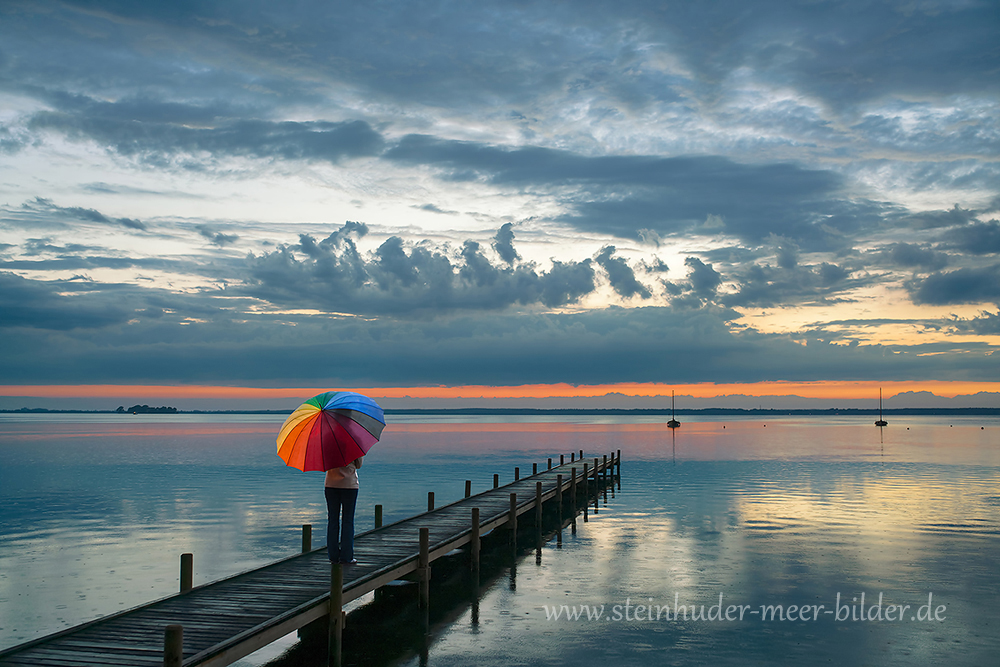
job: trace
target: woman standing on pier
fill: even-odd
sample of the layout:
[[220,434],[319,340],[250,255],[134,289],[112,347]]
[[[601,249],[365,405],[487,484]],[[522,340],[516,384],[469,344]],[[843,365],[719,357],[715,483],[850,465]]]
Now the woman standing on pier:
[[[328,511],[328,556],[331,562],[339,562],[345,564],[353,564],[357,562],[353,553],[354,521],[356,504],[359,492],[359,482],[357,471],[362,465],[362,456],[345,466],[326,471],[325,486],[325,494]],[[341,512],[344,516],[341,522]]]

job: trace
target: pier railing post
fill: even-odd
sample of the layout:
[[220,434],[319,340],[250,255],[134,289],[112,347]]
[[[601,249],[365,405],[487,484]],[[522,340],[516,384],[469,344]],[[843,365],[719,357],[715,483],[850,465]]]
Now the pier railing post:
[[435,503],[434,492],[428,492],[427,501],[427,508],[428,512],[433,511]]
[[471,536],[470,540],[471,550],[471,566],[473,571],[478,573],[480,566],[480,510],[477,506],[471,509]]
[[180,592],[185,593],[193,588],[193,553],[182,553],[180,559]]
[[574,513],[574,517],[577,507],[577,467],[571,467],[570,497],[571,506]]
[[471,497],[472,493],[471,492],[471,487],[472,483],[471,480],[466,480],[465,483],[465,498],[467,498]]
[[172,624],[165,627],[164,644],[163,667],[181,667],[183,660],[183,627],[180,625]]
[[383,524],[383,506],[380,504],[375,504],[375,511],[374,528],[381,528]]
[[418,566],[419,588],[419,601],[420,607],[426,609],[429,605],[429,592],[430,572],[429,549],[429,529],[423,526],[419,531],[419,553]]
[[542,495],[543,492],[542,487],[543,485],[541,481],[536,482],[535,505],[535,516],[536,526],[539,530],[541,528],[543,508]]
[[493,484],[493,488],[498,488],[499,486],[499,474],[494,474]]
[[330,602],[328,648],[328,667],[342,667],[342,634],[344,622],[343,601],[343,565],[339,563],[331,563],[330,592]]
[[312,529],[312,524],[302,524],[302,553],[307,553],[311,551]]
[[549,469],[549,471],[552,467],[552,458],[548,458],[547,465],[547,469]]
[[556,496],[557,500],[557,512],[561,525],[563,514],[563,476],[561,473],[557,475],[557,492]]
[[560,466],[564,464],[565,462],[565,458],[564,454],[560,454]]
[[535,475],[538,473],[538,465],[537,463],[533,463],[532,466],[532,474]]
[[515,481],[518,481],[519,479],[519,467],[515,467],[514,470],[514,477]]

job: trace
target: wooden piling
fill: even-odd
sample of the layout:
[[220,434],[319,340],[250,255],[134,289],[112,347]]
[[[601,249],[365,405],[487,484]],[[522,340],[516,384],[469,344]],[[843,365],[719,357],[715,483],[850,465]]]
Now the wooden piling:
[[419,558],[418,562],[419,592],[420,606],[425,609],[429,607],[430,575],[429,546],[429,529],[425,527],[421,527],[419,531]]
[[163,667],[181,667],[183,662],[183,627],[180,625],[172,624],[166,626],[164,636]]
[[471,563],[472,570],[478,574],[480,567],[480,508],[474,507],[471,511],[471,536],[470,541]]
[[557,503],[557,513],[561,524],[563,513],[563,478],[562,474],[557,474],[557,491],[556,495]]
[[575,452],[574,452],[572,453],[571,454],[571,462],[575,462]]
[[329,617],[328,626],[329,630],[328,639],[328,666],[333,667],[342,667],[342,635],[344,622],[343,601],[343,564],[339,563],[331,563]]
[[182,553],[180,559],[180,592],[184,593],[192,589],[193,585],[193,553]]
[[547,469],[549,469],[549,471],[552,467],[552,458],[548,458],[547,465]]
[[560,466],[565,464],[565,458],[564,454],[560,454]]
[[508,520],[507,524],[508,528],[512,533],[516,534],[517,526],[517,493],[510,493],[510,507],[508,515]]
[[428,492],[427,501],[427,509],[429,512],[434,510],[434,492]]
[[311,544],[312,540],[312,524],[302,524],[302,553],[307,553],[312,550]]
[[466,480],[465,483],[465,498],[467,498],[471,497],[472,493],[471,492],[471,487],[472,483],[471,480]]
[[540,481],[536,482],[535,506],[535,510],[536,527],[540,529],[542,521],[543,506],[542,497],[543,489],[542,491],[543,483]]
[[494,474],[493,479],[493,488],[499,488],[499,474]]
[[519,480],[519,467],[515,467],[514,470],[514,480],[517,481]]
[[537,463],[533,463],[532,466],[532,474],[535,475],[538,473],[538,467]]
[[383,524],[383,506],[380,504],[375,504],[375,528],[381,528]]

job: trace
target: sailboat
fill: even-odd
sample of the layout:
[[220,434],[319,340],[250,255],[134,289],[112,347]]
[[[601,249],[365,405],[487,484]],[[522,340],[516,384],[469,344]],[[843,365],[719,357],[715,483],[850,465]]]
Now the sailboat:
[[680,422],[675,419],[674,410],[674,392],[672,389],[671,400],[671,410],[672,414],[671,419],[667,423],[668,428],[675,429],[680,427]]
[[873,423],[879,427],[883,427],[887,426],[887,421],[883,420],[882,407],[882,390],[880,387],[880,396],[879,409],[880,411],[878,420]]

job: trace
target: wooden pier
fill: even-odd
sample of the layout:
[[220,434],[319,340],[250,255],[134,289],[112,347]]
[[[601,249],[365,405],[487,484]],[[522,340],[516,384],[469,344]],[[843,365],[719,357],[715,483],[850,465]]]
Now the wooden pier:
[[330,565],[325,547],[312,549],[308,530],[303,532],[303,553],[205,585],[190,587],[190,556],[182,557],[181,593],[0,651],[0,667],[199,666],[212,667],[230,664],[289,633],[325,617],[329,618],[331,664],[339,663],[343,605],[400,578],[415,576],[420,584],[420,603],[427,605],[432,561],[468,544],[472,568],[478,568],[480,536],[504,526],[516,534],[517,517],[531,511],[539,523],[542,504],[552,501],[572,512],[589,499],[601,480],[614,480],[620,473],[620,452],[598,458],[562,457],[565,463],[553,465],[552,458],[545,469],[523,478],[515,468],[515,482],[500,487],[495,474],[493,488],[474,496],[466,483],[466,498],[435,509],[433,494],[428,495],[428,512],[384,526],[377,510],[375,529],[355,535],[356,566]]

